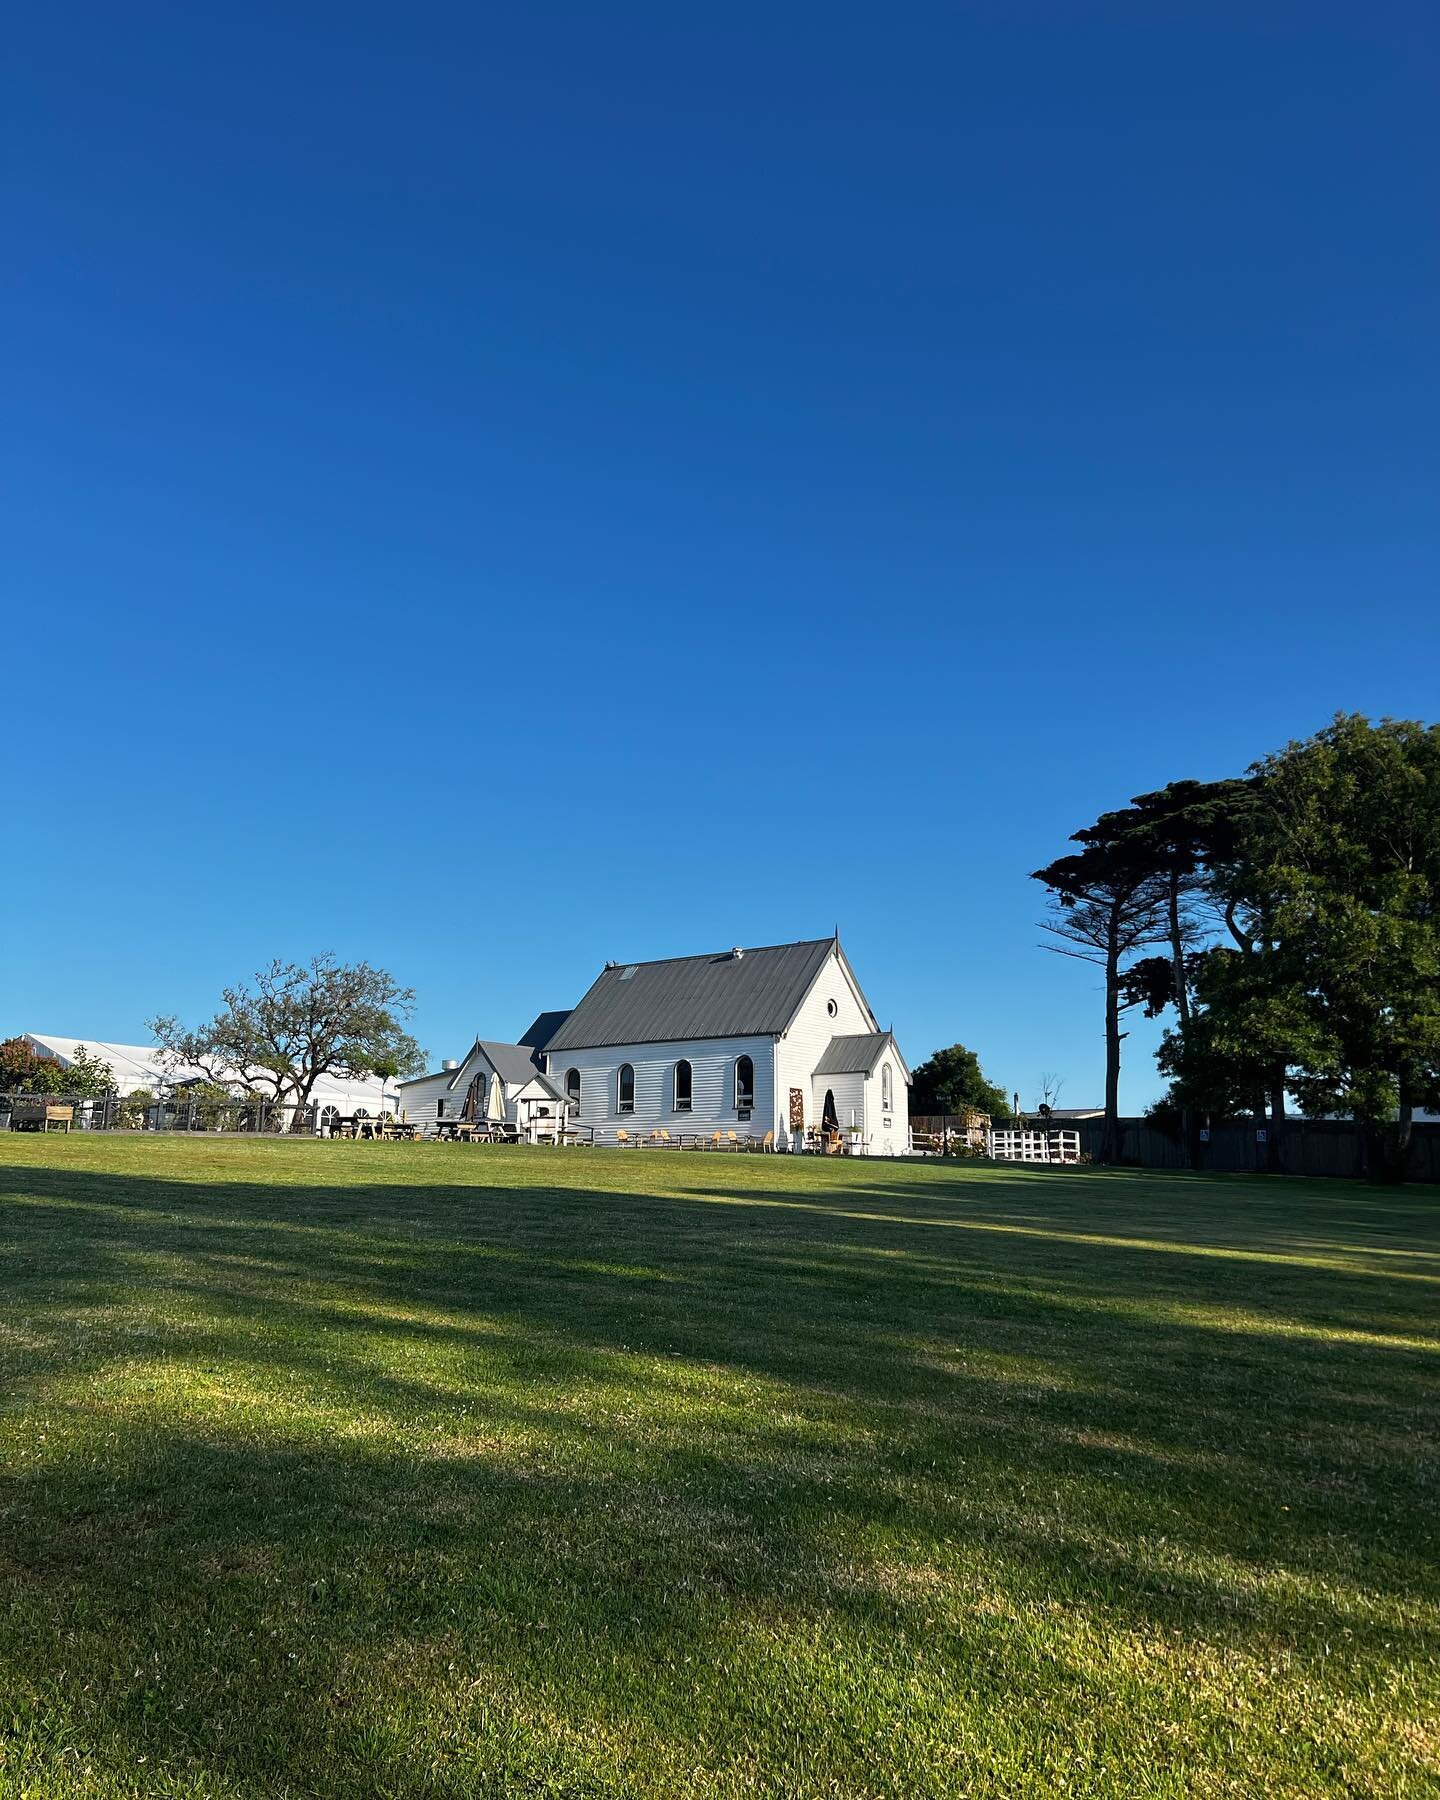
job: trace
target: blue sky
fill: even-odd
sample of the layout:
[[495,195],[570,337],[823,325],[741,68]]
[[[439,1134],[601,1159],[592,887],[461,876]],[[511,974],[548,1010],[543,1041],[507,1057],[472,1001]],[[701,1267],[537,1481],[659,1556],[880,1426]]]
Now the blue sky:
[[[603,962],[824,934],[837,923],[873,1003],[914,1061],[958,1038],[1028,1101],[1047,1070],[1076,1105],[1101,1093],[1100,998],[1088,971],[1038,949],[1042,894],[1026,877],[1097,813],[1172,777],[1225,775],[1342,710],[1436,717],[1440,372],[1435,211],[1440,40],[1428,6],[1098,5],[602,7],[77,6],[58,0],[12,25],[3,108],[6,386],[0,452],[8,876],[0,886],[0,1026],[134,1040],[156,1010],[201,1017],[221,986],[274,955],[369,956],[417,988],[417,1033],[436,1059],[577,998]],[[1158,1088],[1139,1024],[1121,1096],[1137,1108]]]

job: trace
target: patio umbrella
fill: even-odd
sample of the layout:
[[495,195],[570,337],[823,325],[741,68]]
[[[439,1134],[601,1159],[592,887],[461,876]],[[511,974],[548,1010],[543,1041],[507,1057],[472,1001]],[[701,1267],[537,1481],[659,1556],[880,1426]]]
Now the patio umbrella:
[[499,1074],[492,1074],[488,1098],[487,1115],[491,1121],[502,1122],[505,1118],[505,1103],[503,1086]]
[[477,1074],[468,1086],[461,1116],[462,1120],[473,1123],[477,1120],[479,1099],[481,1087],[481,1077]]

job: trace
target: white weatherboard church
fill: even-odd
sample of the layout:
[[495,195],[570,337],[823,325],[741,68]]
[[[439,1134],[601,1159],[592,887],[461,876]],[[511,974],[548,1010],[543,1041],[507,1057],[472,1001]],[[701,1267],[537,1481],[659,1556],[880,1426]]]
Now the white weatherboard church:
[[900,1155],[908,1151],[908,1068],[891,1032],[882,1030],[835,935],[831,938],[648,962],[607,965],[580,1003],[547,1033],[535,1061],[565,1102],[569,1122],[592,1129],[597,1143],[668,1130],[672,1136],[719,1132],[772,1140],[779,1149],[800,1148],[807,1128],[839,1133],[873,1155]]

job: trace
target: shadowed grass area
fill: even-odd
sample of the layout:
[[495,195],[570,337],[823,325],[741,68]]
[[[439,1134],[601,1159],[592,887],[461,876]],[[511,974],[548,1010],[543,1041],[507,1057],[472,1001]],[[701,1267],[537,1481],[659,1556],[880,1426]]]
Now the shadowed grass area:
[[1440,1201],[1321,1182],[466,1147],[8,1136],[0,1147],[0,1794],[22,1796],[1222,1795],[1429,1794],[1440,1779],[1436,1449]]

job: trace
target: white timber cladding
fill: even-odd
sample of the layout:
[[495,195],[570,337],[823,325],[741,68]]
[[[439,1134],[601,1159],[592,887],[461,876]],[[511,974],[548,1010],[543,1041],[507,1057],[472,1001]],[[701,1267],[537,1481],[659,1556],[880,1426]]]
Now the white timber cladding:
[[[867,1131],[870,1153],[880,1155],[904,1155],[909,1149],[908,1083],[894,1048],[887,1045],[867,1083]],[[883,1068],[889,1066],[892,1107],[883,1108],[884,1086]]]
[[[779,1121],[788,1143],[789,1089],[798,1087],[803,1095],[806,1126],[819,1125],[825,1090],[836,1078],[823,1078],[813,1075],[832,1037],[873,1032],[879,1028],[852,979],[837,944],[825,960],[811,988],[777,1046],[776,1067]],[[841,1124],[848,1124],[848,1115],[841,1114]]]
[[[908,1088],[897,1055],[887,1046],[869,1074],[814,1074],[811,1090],[815,1120],[822,1119],[826,1091],[833,1095],[838,1125],[843,1132],[855,1131],[860,1135],[866,1152],[873,1155],[904,1155],[909,1150]],[[891,1107],[884,1106],[885,1082],[883,1070],[889,1066]]]
[[[428,1131],[433,1130],[437,1117],[437,1102],[443,1098],[449,1098],[447,1091],[452,1072],[447,1071],[403,1086],[400,1091],[400,1104],[407,1120],[421,1125]],[[445,1116],[458,1115],[464,1098],[463,1089],[455,1105],[446,1104]]]
[[813,1077],[812,1092],[814,1117],[818,1120],[822,1118],[826,1091],[833,1095],[836,1117],[839,1127],[847,1132],[853,1129],[868,1136],[866,1097],[867,1080],[863,1074],[817,1074]]
[[[469,1087],[476,1075],[482,1078],[476,1113],[486,1117],[493,1064],[477,1045],[458,1070],[442,1071],[399,1087],[400,1104],[408,1120],[423,1127],[427,1135],[433,1135],[437,1123],[461,1117]],[[531,1088],[531,1083],[502,1082],[506,1120],[512,1124],[522,1122],[520,1095]],[[560,1110],[554,1098],[536,1087],[525,1108],[527,1115],[548,1116]]]
[[[673,1135],[731,1129],[761,1137],[776,1126],[771,1107],[774,1089],[774,1040],[766,1036],[593,1048],[559,1052],[547,1058],[549,1079],[565,1093],[569,1070],[580,1071],[579,1125],[593,1128],[597,1141],[614,1142],[617,1127],[639,1136],[664,1127]],[[736,1108],[736,1063],[747,1055],[754,1067],[754,1105],[748,1120]],[[682,1058],[691,1064],[691,1107],[687,1112],[674,1110],[674,1070]],[[620,1112],[618,1103],[619,1071],[627,1062],[635,1071],[634,1112]]]

